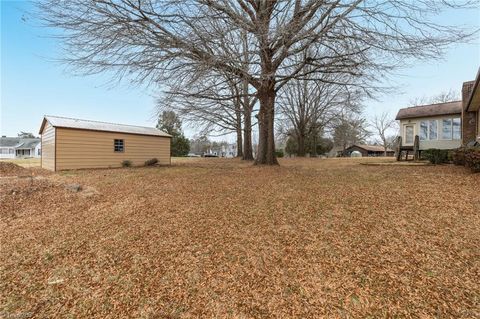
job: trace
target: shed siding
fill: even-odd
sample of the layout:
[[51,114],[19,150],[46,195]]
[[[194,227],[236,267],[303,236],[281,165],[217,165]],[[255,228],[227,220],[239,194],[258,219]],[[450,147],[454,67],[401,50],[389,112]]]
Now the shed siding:
[[[443,149],[454,149],[460,147],[462,143],[462,139],[456,140],[444,140],[441,138],[442,126],[442,119],[461,118],[460,114],[457,115],[449,115],[433,117],[414,118],[410,119],[405,119],[400,121],[400,132],[403,140],[405,136],[404,128],[406,124],[414,124],[415,135],[419,135],[420,129],[420,122],[427,120],[438,120],[437,126],[438,134],[438,140],[421,140],[419,146],[420,150],[424,150],[432,148]],[[402,144],[405,144],[404,139]]]
[[[170,164],[170,138],[166,137],[139,135],[111,132],[106,132],[64,128],[57,128],[57,153],[56,162],[57,170],[88,168],[100,168],[121,167],[122,160],[130,160],[134,166],[142,166],[147,159],[158,158],[160,164]],[[114,139],[124,139],[124,152],[114,152]]]
[[41,147],[42,151],[41,156],[41,167],[47,169],[51,170],[55,170],[55,141],[56,129],[47,122],[42,132],[41,137]]

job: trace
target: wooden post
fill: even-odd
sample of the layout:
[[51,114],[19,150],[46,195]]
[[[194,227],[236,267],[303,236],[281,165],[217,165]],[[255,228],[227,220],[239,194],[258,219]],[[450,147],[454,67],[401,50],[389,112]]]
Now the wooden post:
[[401,150],[402,138],[403,137],[399,136],[397,138],[396,156],[396,160],[399,161],[401,160]]
[[418,161],[419,159],[419,136],[417,135],[415,135],[413,151],[414,151],[414,161]]

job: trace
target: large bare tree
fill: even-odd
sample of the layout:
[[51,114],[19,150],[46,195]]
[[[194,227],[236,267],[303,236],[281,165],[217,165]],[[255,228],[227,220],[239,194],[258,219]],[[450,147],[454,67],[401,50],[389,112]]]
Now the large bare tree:
[[[352,112],[357,114],[360,110],[360,104],[363,97],[361,92],[358,91],[354,85],[346,85],[347,81],[334,74],[324,76],[321,80],[313,81],[309,81],[308,76],[304,79],[291,81],[286,85],[282,89],[279,93],[278,104],[279,116],[287,121],[286,126],[290,136],[296,140],[297,148],[297,156],[305,156],[307,145],[304,144],[308,141],[314,143],[316,142],[316,138],[320,133],[331,129],[338,117],[345,113]],[[311,147],[309,144],[308,149],[316,150],[315,146]],[[346,83],[341,85],[335,83]]]
[[[356,77],[369,77],[373,83],[388,71],[417,59],[439,58],[449,44],[467,39],[471,32],[435,22],[434,17],[447,8],[465,7],[475,2],[400,0],[182,0],[98,0],[94,1],[76,0],[63,1],[53,0],[38,0],[42,16],[47,25],[61,30],[58,35],[66,46],[65,61],[85,73],[95,73],[114,70],[118,79],[127,76],[140,83],[160,83],[171,76],[182,76],[182,72],[195,68],[203,70],[214,69],[245,80],[255,89],[260,105],[258,115],[259,141],[256,164],[276,164],[274,136],[275,99],[280,88],[291,80],[304,78],[308,74],[349,74]],[[247,64],[231,44],[240,31],[247,34],[248,47],[252,62]]]
[[345,156],[345,149],[355,144],[361,144],[365,143],[367,138],[371,135],[367,128],[367,121],[362,117],[360,115],[348,112],[340,116],[336,122],[332,133],[334,145],[342,147],[342,152]]
[[384,112],[379,115],[374,116],[371,122],[371,126],[380,143],[384,149],[384,156],[387,156],[388,147],[392,147],[392,139],[391,136],[393,135],[388,133],[397,127],[397,123],[393,117],[387,112]]
[[244,80],[237,78],[232,78],[223,74],[214,74],[195,76],[187,83],[183,81],[172,83],[157,102],[159,112],[169,108],[179,113],[182,118],[192,126],[200,130],[201,135],[215,134],[219,135],[235,133],[237,138],[237,156],[249,160],[253,159],[251,135],[251,116],[255,99],[248,92]]

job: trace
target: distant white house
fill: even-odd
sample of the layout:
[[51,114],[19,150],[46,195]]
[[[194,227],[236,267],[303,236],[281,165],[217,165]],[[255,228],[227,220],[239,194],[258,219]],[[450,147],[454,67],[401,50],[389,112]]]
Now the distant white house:
[[222,144],[222,145],[215,148],[212,148],[208,149],[208,151],[204,153],[204,155],[209,156],[215,156],[227,158],[232,158],[237,156],[237,151],[236,144]]
[[37,158],[41,157],[41,142],[40,138],[30,138],[10,137],[2,136],[0,139],[0,159],[9,159],[20,158],[33,157]]

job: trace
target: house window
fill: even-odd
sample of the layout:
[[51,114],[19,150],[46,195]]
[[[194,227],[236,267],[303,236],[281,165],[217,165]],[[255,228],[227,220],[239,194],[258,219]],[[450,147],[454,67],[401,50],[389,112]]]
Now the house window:
[[14,149],[9,149],[9,154],[14,154]]
[[419,139],[422,140],[436,140],[438,137],[438,129],[437,120],[431,120],[427,121],[421,121],[420,124],[420,132]]
[[453,139],[456,140],[460,140],[461,138],[461,119],[459,118],[454,118],[452,122],[453,130]]
[[428,121],[421,121],[420,124],[420,132],[419,139],[422,140],[427,140],[428,138]]
[[444,119],[443,122],[442,135],[442,139],[447,140],[453,139],[452,138],[452,119]]
[[41,154],[41,149],[38,149],[37,154],[39,157]]
[[460,118],[451,118],[449,119],[444,119],[442,122],[442,139],[447,140],[457,140],[461,139],[461,122]]
[[8,154],[8,150],[3,148],[1,150],[0,148],[0,153],[3,154]]
[[429,121],[429,140],[436,140],[437,138],[438,133],[437,128],[437,120],[433,120]]
[[114,139],[114,152],[124,152],[124,140],[122,139]]

